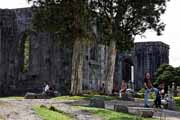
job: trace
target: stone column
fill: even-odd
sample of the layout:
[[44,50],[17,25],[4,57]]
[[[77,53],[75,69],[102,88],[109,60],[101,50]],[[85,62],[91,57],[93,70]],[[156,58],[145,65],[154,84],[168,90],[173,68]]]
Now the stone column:
[[131,66],[131,86],[134,91],[134,66]]

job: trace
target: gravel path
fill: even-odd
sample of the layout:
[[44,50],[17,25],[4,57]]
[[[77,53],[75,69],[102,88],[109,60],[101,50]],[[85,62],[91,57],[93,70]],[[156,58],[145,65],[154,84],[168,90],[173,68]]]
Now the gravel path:
[[[89,113],[85,111],[80,110],[77,108],[71,106],[74,105],[88,105],[89,103],[89,101],[82,100],[82,101],[67,102],[57,101],[50,99],[32,99],[34,100],[26,99],[19,100],[7,99],[0,99],[0,120],[41,120],[34,112],[32,109],[32,106],[35,105],[40,105],[53,106],[60,110],[70,114],[74,116],[75,119],[80,120],[102,120],[102,119]],[[180,120],[180,112],[173,111],[167,110],[163,110],[161,111],[159,110],[155,112],[154,117],[158,118],[161,116],[167,120]],[[114,104],[120,104],[130,106],[137,106],[142,107],[142,105],[143,105],[141,101],[129,102],[131,101],[119,101],[115,100],[113,101],[106,101],[106,108],[113,109]]]
[[52,106],[53,106],[57,109],[63,111],[72,115],[75,116],[76,119],[79,120],[102,120],[102,119],[98,117],[93,115],[88,112],[83,111],[78,109],[66,104],[60,103],[55,103],[57,104],[52,104]]
[[69,113],[73,115],[75,119],[80,120],[101,120],[101,119],[89,113],[75,108],[70,105],[66,104],[62,102],[58,102],[54,100],[46,99],[36,99],[32,100],[28,99],[18,100],[4,99],[0,99],[0,119],[7,120],[41,120],[34,112],[32,109],[33,104],[34,105],[38,105],[53,106],[60,110],[64,111],[65,113]]
[[3,99],[5,100],[0,100],[1,105],[0,106],[1,110],[0,108],[0,116],[2,116],[1,120],[2,119],[7,120],[40,120],[40,119],[34,112],[31,108],[32,105],[30,101],[13,100],[7,100]]

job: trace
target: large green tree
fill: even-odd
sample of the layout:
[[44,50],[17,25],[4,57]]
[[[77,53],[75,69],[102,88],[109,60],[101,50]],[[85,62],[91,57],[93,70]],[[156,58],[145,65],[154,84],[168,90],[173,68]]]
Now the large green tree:
[[166,85],[170,85],[174,80],[175,74],[175,69],[170,65],[167,64],[164,64],[160,65],[160,66],[157,70],[155,74],[155,80],[154,84],[158,84],[161,82],[159,81],[164,81]]
[[155,74],[155,79],[154,84],[158,84],[161,82],[159,81],[164,81],[166,86],[171,85],[173,81],[176,85],[180,85],[180,67],[174,67],[170,65],[166,64],[162,64],[157,70]]
[[[172,83],[175,83],[175,92],[177,88],[178,85],[179,87],[180,83],[180,67],[174,67],[170,65],[166,64],[162,64],[157,70],[155,74],[155,77],[154,84],[157,85],[162,81],[165,83],[165,91],[167,92],[169,84],[171,88]],[[175,94],[176,96],[176,91]]]
[[106,92],[107,94],[111,94],[112,89],[113,85],[113,81],[115,62],[116,50],[126,50],[132,47],[133,45],[133,41],[136,35],[141,35],[148,29],[152,29],[157,32],[157,36],[158,34],[159,36],[164,29],[165,24],[160,20],[160,15],[164,13],[166,9],[166,4],[167,0],[90,0],[89,2],[93,15],[96,16],[99,21],[101,21],[103,41],[102,41],[104,44],[109,46],[108,52],[108,56],[105,73],[106,74],[105,81]]
[[82,86],[82,75],[83,55],[83,45],[84,41],[86,41],[88,37],[89,36],[87,31],[88,13],[87,0],[29,0],[29,2],[33,3],[32,7],[34,11],[33,22],[33,28],[38,31],[43,32],[52,32],[58,36],[59,36],[59,41],[61,44],[66,43],[71,43],[73,47],[72,64],[71,86],[71,88],[70,93],[73,95],[77,95],[81,94]]

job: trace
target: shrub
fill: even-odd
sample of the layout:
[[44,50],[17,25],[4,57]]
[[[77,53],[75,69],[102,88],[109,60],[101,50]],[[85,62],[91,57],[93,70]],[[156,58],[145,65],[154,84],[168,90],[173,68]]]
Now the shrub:
[[[145,89],[143,88],[139,90],[135,95],[136,98],[144,98],[144,95]],[[150,92],[149,97],[151,99],[155,99],[155,95],[154,92]]]

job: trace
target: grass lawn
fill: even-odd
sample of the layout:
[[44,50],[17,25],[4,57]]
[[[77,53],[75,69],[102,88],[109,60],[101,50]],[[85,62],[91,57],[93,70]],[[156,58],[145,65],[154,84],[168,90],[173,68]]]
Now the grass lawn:
[[73,120],[73,118],[69,116],[62,112],[63,113],[59,112],[52,111],[45,107],[35,106],[34,105],[33,109],[36,113],[36,114],[42,118],[44,120]]
[[53,99],[61,101],[71,100],[75,100],[88,99],[88,96],[58,96],[60,97],[51,98]]
[[180,111],[180,97],[174,97],[174,99],[176,103],[176,110],[179,111]]
[[56,97],[51,99],[53,99],[61,101],[75,100],[80,100],[84,99],[88,100],[92,98],[99,98],[104,100],[108,100],[106,101],[111,100],[118,99],[118,97],[116,96],[112,96],[98,95],[90,95],[86,94],[88,95],[76,96],[62,96]]
[[[129,114],[117,112],[110,110],[98,108],[90,107],[74,106],[76,107],[80,108],[79,109],[87,111],[93,114],[102,118],[104,119],[102,120],[136,120],[136,118],[136,116]],[[138,120],[156,120],[158,119],[148,118],[144,118],[140,119],[137,119]]]

